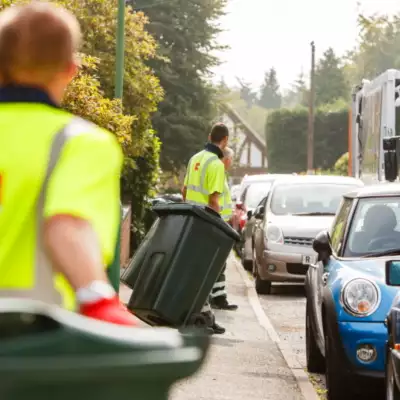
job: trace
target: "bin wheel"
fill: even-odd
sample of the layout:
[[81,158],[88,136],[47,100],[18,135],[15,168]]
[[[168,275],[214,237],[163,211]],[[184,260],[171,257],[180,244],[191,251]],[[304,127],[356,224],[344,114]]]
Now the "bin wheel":
[[190,317],[188,322],[187,325],[196,327],[197,328],[206,328],[208,324],[207,325],[207,320],[205,316],[201,314],[195,314]]

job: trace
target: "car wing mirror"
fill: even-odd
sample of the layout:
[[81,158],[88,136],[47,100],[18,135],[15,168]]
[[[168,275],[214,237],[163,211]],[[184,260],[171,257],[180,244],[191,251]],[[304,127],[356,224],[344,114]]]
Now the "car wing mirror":
[[387,261],[385,267],[386,284],[390,286],[400,286],[400,261]]
[[329,258],[332,254],[332,249],[331,247],[329,233],[325,230],[321,232],[317,234],[317,235],[313,241],[313,245],[312,245],[314,250],[318,255],[318,259],[324,262],[325,261],[329,259]]

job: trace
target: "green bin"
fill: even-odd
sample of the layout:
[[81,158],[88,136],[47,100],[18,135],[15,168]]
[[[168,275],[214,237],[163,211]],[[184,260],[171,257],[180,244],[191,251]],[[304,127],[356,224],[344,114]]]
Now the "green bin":
[[235,241],[239,240],[239,236],[218,214],[208,207],[201,207],[185,203],[173,203],[169,204],[157,204],[153,209],[158,217],[135,254],[130,264],[120,279],[133,290],[128,307],[133,313],[150,325],[181,327],[193,324],[199,320],[195,318],[200,312],[231,251]]
[[1,299],[0,304],[0,400],[144,400],[166,400],[172,384],[178,380],[189,376],[198,370],[203,361],[209,345],[209,338],[193,333],[182,334],[172,329],[137,328],[123,327],[87,318],[40,302],[15,299]]

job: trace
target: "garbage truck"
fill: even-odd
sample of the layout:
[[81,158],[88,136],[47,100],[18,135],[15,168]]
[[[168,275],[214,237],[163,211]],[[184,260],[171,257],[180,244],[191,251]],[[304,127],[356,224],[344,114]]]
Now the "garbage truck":
[[396,181],[398,176],[398,159],[400,148],[399,136],[400,132],[400,70],[389,69],[371,81],[365,80],[355,88],[352,94],[352,104],[349,128],[349,170],[351,175],[362,180],[366,184]]

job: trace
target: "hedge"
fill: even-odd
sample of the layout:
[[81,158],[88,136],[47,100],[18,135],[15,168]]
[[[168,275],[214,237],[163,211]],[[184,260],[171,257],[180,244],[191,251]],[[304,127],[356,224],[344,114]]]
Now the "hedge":
[[[307,167],[307,143],[308,121],[308,110],[304,108],[299,108],[295,109],[280,109],[273,112],[268,116],[266,126],[267,154],[270,173],[288,173],[304,171]],[[324,110],[318,110],[315,117],[314,140],[314,168],[323,170],[332,168],[337,160],[348,150],[348,111],[344,110],[336,112],[328,112]]]

